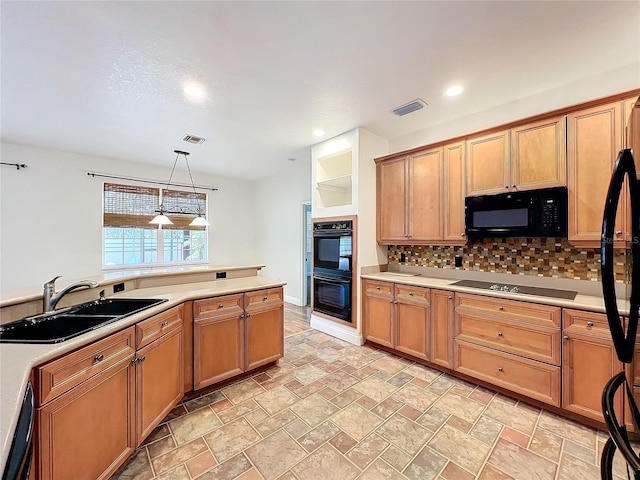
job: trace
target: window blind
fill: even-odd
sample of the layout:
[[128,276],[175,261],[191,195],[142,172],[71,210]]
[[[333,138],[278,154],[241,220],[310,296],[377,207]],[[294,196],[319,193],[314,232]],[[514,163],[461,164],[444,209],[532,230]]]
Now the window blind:
[[109,183],[104,183],[103,227],[157,228],[149,223],[155,215],[155,211],[158,207],[159,203],[159,189],[146,187],[127,185],[121,185]]
[[[162,229],[183,230],[203,230],[207,227],[199,227],[189,225],[196,216],[198,212],[206,216],[206,207],[207,195],[203,193],[189,192],[173,190],[163,190],[163,203],[164,207],[167,211],[166,215],[171,219],[174,225],[165,225]],[[180,211],[186,213],[170,213]]]

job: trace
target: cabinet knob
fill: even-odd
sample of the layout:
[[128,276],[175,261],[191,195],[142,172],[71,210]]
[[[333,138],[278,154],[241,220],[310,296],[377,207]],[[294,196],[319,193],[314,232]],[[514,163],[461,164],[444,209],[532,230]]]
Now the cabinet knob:
[[509,185],[505,185],[505,187],[503,188],[508,189],[509,187]]
[[379,286],[376,287],[377,290],[381,290],[381,287]]
[[563,336],[563,339],[566,340],[564,341],[569,340],[569,336],[565,336],[567,335]]
[[245,314],[245,318],[248,318],[252,315],[249,314]]
[[266,295],[263,297],[263,301],[267,301],[268,300],[268,296]]
[[512,186],[513,189],[516,189],[517,187],[516,183],[515,185],[514,183]]
[[169,324],[169,322],[167,321],[163,321],[161,325],[161,328],[167,327]]
[[621,235],[622,233],[622,231],[620,230],[618,230],[616,231],[615,232],[616,235]]
[[501,307],[498,307],[498,311],[504,311],[504,307],[503,306],[499,306]]
[[452,300],[453,298],[453,296],[448,296],[447,298],[448,300]]
[[593,327],[594,325],[594,323],[589,321],[589,323],[588,321],[587,324],[586,323],[587,327]]
[[460,236],[463,237],[465,236],[465,233],[461,233]]
[[99,354],[94,357],[94,363],[98,363],[104,360],[104,355],[103,354]]
[[146,358],[146,356],[139,357],[139,362],[144,362]]
[[136,364],[138,362],[138,358],[133,358],[131,361],[132,364]]
[[414,295],[413,292],[409,292],[408,294],[409,296],[413,296]]
[[498,334],[496,334],[500,337],[503,337],[503,333],[502,332],[498,332]]
[[498,372],[503,372],[503,368],[502,367],[498,367]]
[[218,308],[224,308],[224,304],[222,303],[221,302],[218,306]]

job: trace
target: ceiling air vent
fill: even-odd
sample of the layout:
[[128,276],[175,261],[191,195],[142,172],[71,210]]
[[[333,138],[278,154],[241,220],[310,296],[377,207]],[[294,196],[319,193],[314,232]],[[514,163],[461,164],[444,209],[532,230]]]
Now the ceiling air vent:
[[205,142],[205,140],[207,139],[188,134],[184,136],[182,140],[186,142],[191,144],[195,144],[199,145]]
[[415,99],[417,100],[412,101],[393,110],[393,113],[398,116],[403,116],[421,109],[428,105],[424,101],[420,99]]

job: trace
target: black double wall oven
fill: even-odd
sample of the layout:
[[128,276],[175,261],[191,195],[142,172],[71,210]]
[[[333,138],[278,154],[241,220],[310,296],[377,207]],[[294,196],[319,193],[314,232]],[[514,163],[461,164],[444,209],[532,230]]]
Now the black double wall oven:
[[348,322],[352,322],[352,284],[353,222],[349,220],[341,220],[339,221],[318,221],[313,223],[313,310]]

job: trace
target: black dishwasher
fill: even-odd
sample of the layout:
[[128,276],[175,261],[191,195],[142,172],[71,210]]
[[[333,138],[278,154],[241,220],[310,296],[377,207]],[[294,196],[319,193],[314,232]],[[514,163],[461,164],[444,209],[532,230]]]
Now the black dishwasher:
[[27,480],[30,472],[31,462],[33,451],[33,435],[34,415],[35,415],[33,390],[31,382],[28,382],[25,394],[22,403],[13,439],[2,478],[2,480]]

